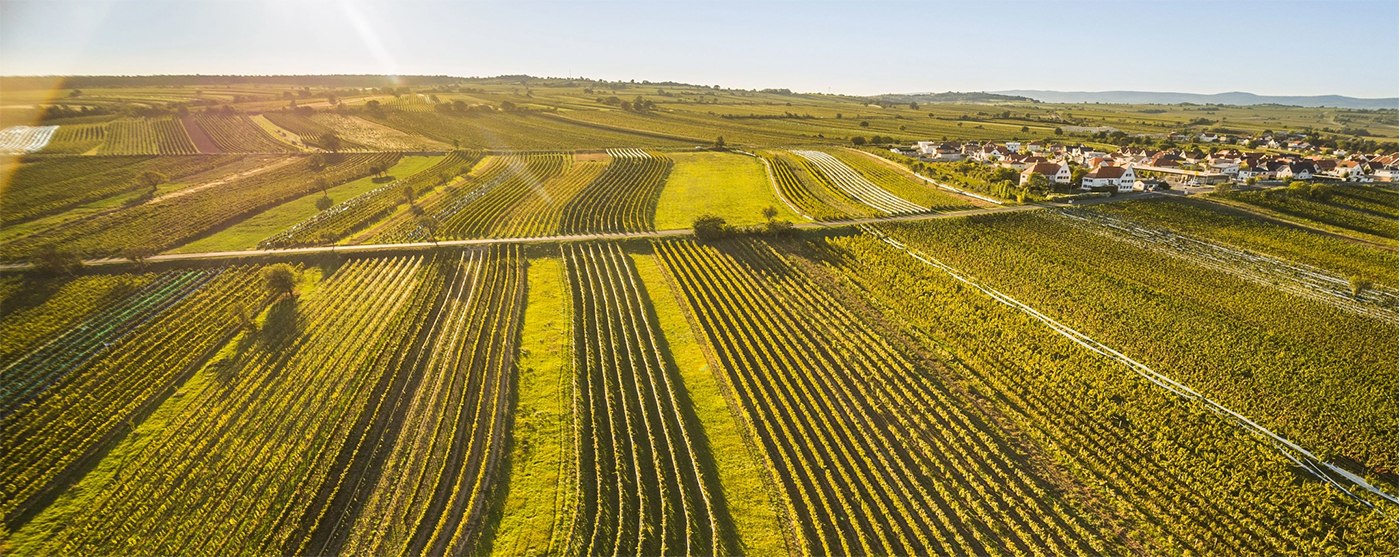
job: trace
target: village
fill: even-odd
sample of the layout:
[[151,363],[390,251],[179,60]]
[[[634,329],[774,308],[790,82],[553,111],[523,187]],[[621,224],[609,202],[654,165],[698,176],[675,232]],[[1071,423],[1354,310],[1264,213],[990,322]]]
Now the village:
[[1101,147],[1040,141],[977,142],[919,141],[909,147],[893,147],[891,151],[932,163],[969,161],[1019,171],[1019,186],[1051,192],[1119,192],[1209,188],[1222,184],[1249,186],[1287,185],[1295,181],[1396,182],[1398,154],[1348,153],[1338,149],[1326,154],[1306,142],[1273,136],[1238,138],[1203,133],[1193,136],[1170,134],[1171,141],[1190,142],[1187,146],[1161,150],[1125,146],[1111,152]]

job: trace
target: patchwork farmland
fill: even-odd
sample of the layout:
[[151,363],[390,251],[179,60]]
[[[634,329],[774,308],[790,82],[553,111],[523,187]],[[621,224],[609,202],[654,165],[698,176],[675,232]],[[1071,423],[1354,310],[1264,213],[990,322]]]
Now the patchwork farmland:
[[[143,85],[142,78],[82,93],[83,109],[53,110],[0,138],[0,291],[0,552],[9,555],[201,554],[316,555],[1298,555],[1395,553],[1400,521],[1397,237],[1400,197],[1389,183],[1333,176],[1198,189],[1070,191],[1034,169],[1041,163],[1083,168],[1109,152],[1131,168],[1136,140],[1055,129],[1066,111],[1087,127],[1128,118],[1190,131],[1192,113],[1173,107],[1144,117],[1136,105],[1062,105],[990,98],[1000,104],[884,102],[877,98],[545,78],[404,79],[407,86],[347,75],[348,85]],[[1315,121],[1316,109],[1271,107],[1265,120],[1235,107],[1218,108],[1258,131]],[[1354,111],[1355,124],[1391,133],[1394,113]],[[1366,161],[1394,166],[1394,145],[1373,144]],[[1333,133],[1332,142],[1375,140]]]

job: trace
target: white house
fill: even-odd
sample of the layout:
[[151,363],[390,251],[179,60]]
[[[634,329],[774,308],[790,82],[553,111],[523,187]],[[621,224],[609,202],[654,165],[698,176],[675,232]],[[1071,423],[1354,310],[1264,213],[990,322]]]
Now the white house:
[[1070,168],[1067,164],[1051,162],[1041,162],[1028,166],[1021,174],[1020,185],[1024,186],[1028,184],[1033,174],[1040,174],[1045,176],[1051,183],[1060,184],[1069,184],[1072,178],[1072,172]]
[[1132,190],[1135,184],[1136,176],[1131,167],[1103,166],[1095,169],[1084,176],[1081,187],[1087,189],[1110,186],[1116,188],[1120,192],[1127,192]]
[[1008,150],[1013,153],[1017,153],[1021,151],[1021,143],[1013,141],[1014,142],[1007,142],[1005,145]]

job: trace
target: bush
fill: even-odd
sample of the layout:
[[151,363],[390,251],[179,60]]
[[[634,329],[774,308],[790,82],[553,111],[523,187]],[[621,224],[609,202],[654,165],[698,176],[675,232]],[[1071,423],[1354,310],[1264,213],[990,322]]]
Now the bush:
[[713,241],[722,239],[731,234],[732,230],[723,218],[716,216],[707,214],[697,217],[693,222],[693,228],[695,236],[704,241]]

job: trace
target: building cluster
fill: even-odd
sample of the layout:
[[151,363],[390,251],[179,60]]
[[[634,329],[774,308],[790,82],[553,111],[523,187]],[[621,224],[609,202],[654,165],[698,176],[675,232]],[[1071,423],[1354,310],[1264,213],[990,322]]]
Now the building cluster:
[[[1363,182],[1390,182],[1396,180],[1398,155],[1336,154],[1332,156],[1317,154],[1247,152],[1232,148],[1211,147],[1211,153],[1196,147],[1184,149],[1154,150],[1128,146],[1109,153],[1097,147],[1040,142],[949,142],[921,141],[908,148],[897,148],[893,150],[926,162],[972,161],[1014,169],[1021,173],[1021,185],[1029,184],[1036,175],[1044,176],[1047,183],[1087,189],[1113,188],[1120,191],[1166,187],[1163,182],[1141,178],[1145,172],[1200,183],[1241,182],[1267,180],[1289,181],[1323,179]],[[1214,142],[1225,140],[1214,134],[1203,134],[1197,140]],[[1084,170],[1075,184],[1076,168]]]

